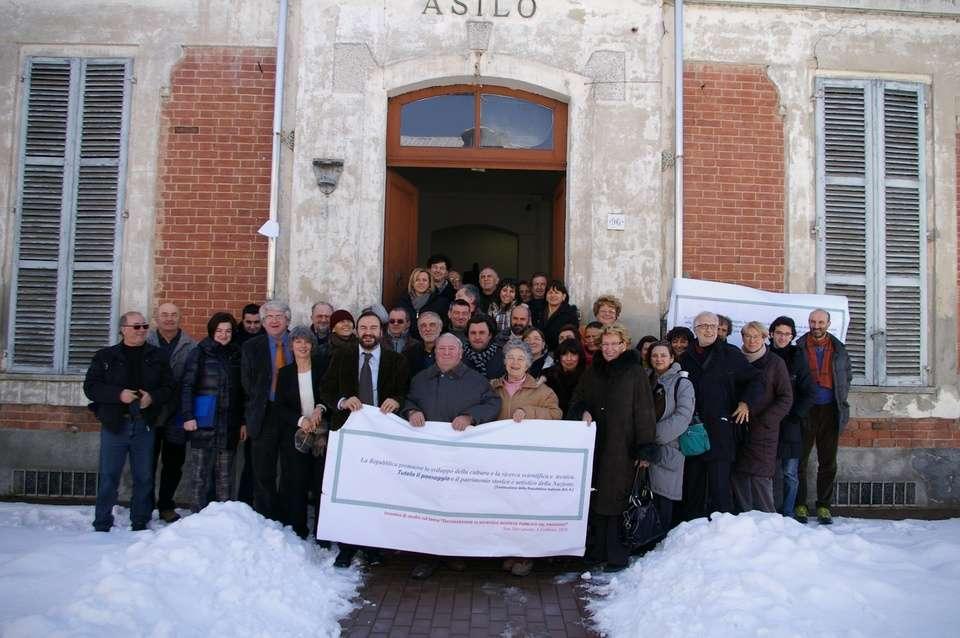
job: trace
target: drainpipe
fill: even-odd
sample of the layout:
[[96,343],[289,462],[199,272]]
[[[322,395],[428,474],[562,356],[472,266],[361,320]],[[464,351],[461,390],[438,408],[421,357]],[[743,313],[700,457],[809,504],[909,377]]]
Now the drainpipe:
[[[268,223],[273,228],[277,228],[279,191],[279,174],[282,128],[283,98],[285,71],[286,30],[287,24],[288,0],[280,0],[276,53],[275,89],[273,123],[269,217]],[[276,266],[277,256],[277,233],[268,233],[267,279],[267,299],[273,299],[275,292]]]
[[675,278],[683,277],[683,230],[684,214],[683,197],[683,115],[684,111],[683,98],[683,47],[684,37],[683,14],[683,0],[675,0],[674,22],[675,46],[675,160]]

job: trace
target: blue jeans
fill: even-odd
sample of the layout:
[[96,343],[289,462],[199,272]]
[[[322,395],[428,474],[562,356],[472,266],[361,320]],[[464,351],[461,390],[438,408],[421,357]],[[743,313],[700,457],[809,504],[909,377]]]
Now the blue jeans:
[[785,459],[779,459],[780,465],[780,471],[783,481],[783,489],[784,497],[781,513],[785,516],[793,516],[797,497],[799,481],[798,474],[799,458],[789,458]]
[[132,525],[146,525],[152,516],[154,483],[153,464],[154,432],[142,419],[122,419],[120,431],[115,433],[105,428],[101,428],[99,467],[99,484],[96,499],[94,529],[109,530],[113,523],[112,507],[116,504],[123,469],[129,453],[133,488],[130,507]]

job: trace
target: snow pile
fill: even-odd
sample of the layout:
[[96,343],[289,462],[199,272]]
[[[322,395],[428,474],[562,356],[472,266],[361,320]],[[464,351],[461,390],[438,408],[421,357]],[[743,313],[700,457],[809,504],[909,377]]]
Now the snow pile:
[[136,533],[117,526],[108,535],[91,531],[92,508],[0,504],[0,634],[7,636],[101,636],[105,635],[204,636],[278,635],[293,636],[339,635],[338,618],[349,614],[361,580],[358,569],[334,570],[333,553],[296,537],[291,530],[260,516],[243,503],[215,503],[173,525]]
[[701,519],[677,527],[659,547],[604,583],[591,587],[595,596],[588,604],[598,629],[611,637],[640,636],[911,636],[956,636],[960,622],[960,521],[879,521],[838,518],[833,526],[803,525],[776,515],[753,513],[738,516],[715,515],[713,522]]

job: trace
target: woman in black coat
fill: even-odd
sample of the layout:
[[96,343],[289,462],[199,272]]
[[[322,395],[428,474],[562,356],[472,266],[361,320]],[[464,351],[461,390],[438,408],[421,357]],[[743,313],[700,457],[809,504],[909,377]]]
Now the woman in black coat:
[[207,505],[211,485],[215,486],[217,501],[229,501],[233,492],[235,455],[239,442],[245,439],[245,431],[241,426],[243,410],[240,377],[241,352],[231,339],[238,325],[230,313],[221,312],[213,315],[207,323],[207,335],[189,355],[185,363],[181,387],[180,412],[184,420],[183,426],[190,444],[191,463],[191,510],[196,513]]
[[534,324],[543,331],[547,341],[547,349],[551,351],[557,347],[559,334],[562,328],[568,325],[579,325],[579,313],[577,307],[568,303],[568,292],[563,282],[559,280],[552,280],[548,286],[545,295],[545,302],[543,316],[535,318],[540,321]]
[[560,409],[565,414],[567,413],[573,393],[579,382],[586,367],[585,355],[581,346],[576,339],[567,339],[559,344],[554,354],[555,363],[543,373],[547,384],[557,395]]
[[313,488],[318,507],[322,478],[323,451],[320,445],[305,451],[298,450],[294,442],[305,433],[323,431],[326,427],[321,421],[323,414],[320,397],[321,381],[329,363],[326,354],[314,355],[317,343],[312,331],[307,326],[297,326],[290,333],[291,346],[294,353],[294,362],[280,369],[278,373],[275,403],[280,440],[280,462],[281,470],[279,496],[284,517],[283,523],[290,525],[302,539],[308,536],[307,519],[308,493]]
[[604,328],[601,334],[601,354],[584,373],[572,397],[568,418],[588,422],[595,421],[597,428],[593,467],[592,494],[590,501],[586,561],[605,564],[608,571],[618,571],[628,565],[629,551],[620,541],[620,524],[631,490],[637,465],[657,461],[656,418],[648,378],[637,351],[630,348],[629,335],[623,326],[616,324]]

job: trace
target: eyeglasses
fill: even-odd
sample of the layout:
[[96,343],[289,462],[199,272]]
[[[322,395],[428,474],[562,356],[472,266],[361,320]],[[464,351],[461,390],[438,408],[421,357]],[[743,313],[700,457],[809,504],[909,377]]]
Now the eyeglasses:
[[700,324],[695,326],[695,330],[714,331],[718,329],[718,324]]
[[389,324],[396,325],[402,324],[406,322],[406,320],[404,319],[389,319]]
[[149,329],[149,323],[142,323],[140,324],[125,324],[120,327],[127,327],[131,328],[135,330],[145,330]]

